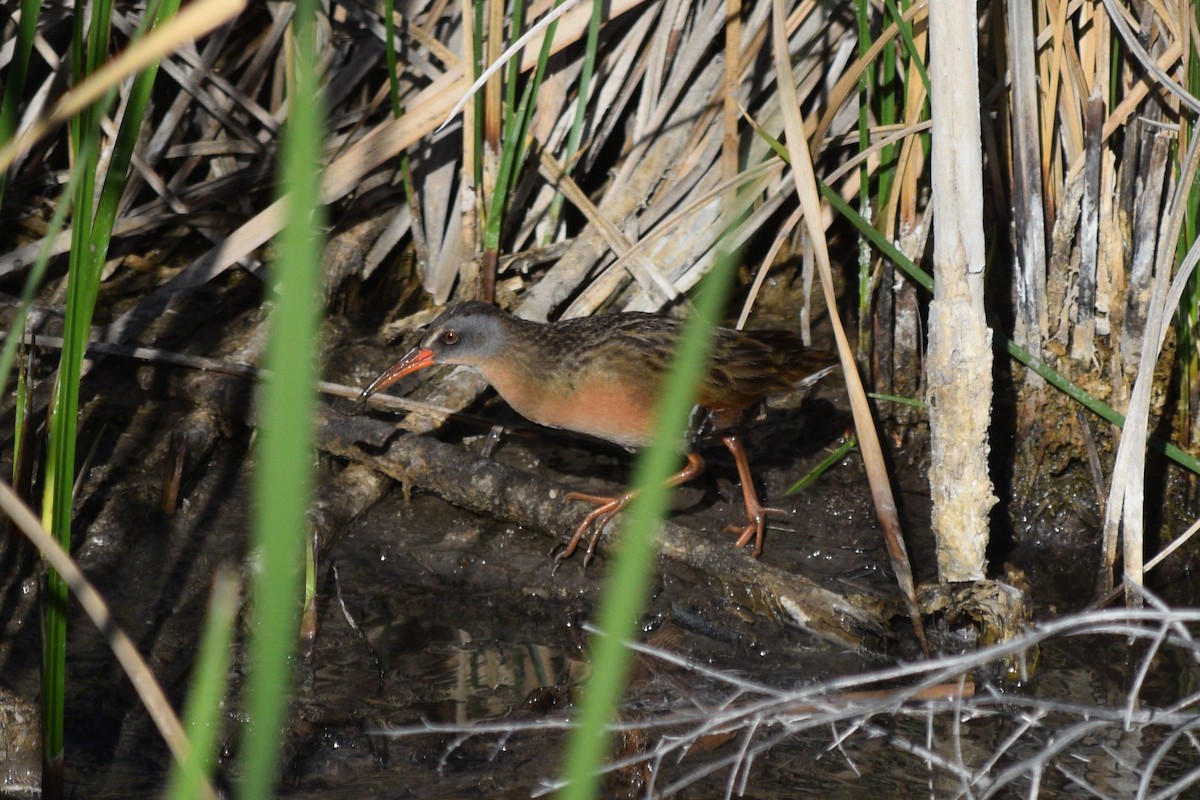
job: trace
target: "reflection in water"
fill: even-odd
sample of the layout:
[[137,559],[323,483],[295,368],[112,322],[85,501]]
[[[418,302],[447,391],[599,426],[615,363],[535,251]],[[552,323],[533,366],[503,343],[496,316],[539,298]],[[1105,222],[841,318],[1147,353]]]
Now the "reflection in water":
[[[958,701],[926,703],[890,700],[935,671],[925,663],[903,667],[875,692],[865,691],[850,701],[845,681],[839,689],[819,681],[785,691],[726,672],[721,676],[690,667],[676,657],[634,670],[638,677],[627,693],[621,724],[636,726],[635,748],[622,750],[631,766],[608,774],[611,791],[635,771],[638,786],[651,785],[670,797],[711,797],[725,786],[739,786],[738,796],[856,798],[874,793],[890,797],[1040,796],[1045,797],[1134,797],[1147,787],[1165,797],[1185,796],[1196,769],[1188,731],[1200,725],[1200,697],[1193,686],[1200,648],[1180,638],[1168,646],[1151,638],[1076,633],[1037,641],[1041,651],[1040,669],[1021,685],[1005,681],[999,656],[963,668],[975,681],[976,693]],[[533,724],[517,705],[528,690],[580,666],[549,646],[478,645],[457,629],[454,645],[441,647],[438,661],[448,700],[453,711],[440,719],[464,725],[457,739],[450,727],[408,733],[390,742],[392,748],[420,748],[419,740],[433,740],[439,749],[439,780],[452,778],[451,767],[476,770],[475,776],[507,774],[506,790],[520,793],[553,782],[556,760],[537,757],[557,751],[559,711]],[[511,775],[498,767],[523,767]],[[1190,699],[1178,706],[1182,688]]]

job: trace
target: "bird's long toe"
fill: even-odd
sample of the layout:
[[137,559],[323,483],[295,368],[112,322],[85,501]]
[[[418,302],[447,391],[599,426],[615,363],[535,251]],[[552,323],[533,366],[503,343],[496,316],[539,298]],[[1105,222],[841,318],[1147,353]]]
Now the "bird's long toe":
[[566,495],[566,499],[588,502],[598,506],[585,516],[576,528],[566,546],[555,555],[553,568],[557,569],[558,565],[573,554],[589,529],[594,527],[595,531],[589,540],[584,559],[585,567],[591,562],[601,533],[611,518],[624,509],[631,500],[631,492],[617,497],[601,496],[572,492]]
[[786,510],[770,507],[765,507],[756,503],[747,507],[747,522],[744,526],[730,525],[725,528],[726,532],[732,533],[738,536],[735,545],[738,549],[743,549],[753,540],[755,545],[751,553],[752,557],[759,558],[763,550],[763,545],[767,514],[786,515]]

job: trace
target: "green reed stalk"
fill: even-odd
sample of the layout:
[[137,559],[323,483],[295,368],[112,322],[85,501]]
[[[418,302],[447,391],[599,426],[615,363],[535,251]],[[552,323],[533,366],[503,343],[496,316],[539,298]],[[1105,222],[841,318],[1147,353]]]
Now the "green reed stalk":
[[[882,50],[880,58],[878,91],[879,95],[878,107],[879,123],[883,126],[893,125],[899,120],[904,104],[904,84],[897,79],[896,48],[894,41],[890,41]],[[877,202],[880,209],[891,195],[892,184],[895,179],[896,157],[900,149],[897,143],[885,145],[880,151],[879,168],[876,173],[877,187]]]
[[[870,344],[869,329],[871,298],[871,273],[872,255],[868,244],[860,235],[859,242],[858,275],[858,357],[863,358]],[[870,106],[875,73],[874,65],[868,65],[859,78],[858,105],[858,143],[861,154],[870,148]],[[856,13],[859,58],[865,57],[872,44],[870,28],[870,0],[857,0]],[[871,220],[871,177],[868,163],[864,160],[859,167],[859,212],[865,218]]]
[[[525,83],[518,101],[517,88],[520,83],[520,58],[514,58],[509,61],[505,89],[503,133],[499,166],[492,195],[489,199],[482,243],[483,262],[488,269],[493,269],[498,260],[501,238],[508,200],[516,184],[520,166],[525,163],[528,153],[529,129],[536,111],[538,94],[550,56],[558,20],[548,26],[534,71]],[[511,16],[510,39],[514,41],[520,36],[524,21],[524,4],[517,0]],[[556,8],[563,0],[555,0]]]
[[[1197,345],[1200,339],[1200,278],[1194,273],[1189,281],[1176,313],[1175,326],[1178,338],[1176,353],[1176,368],[1179,372],[1180,397],[1177,405],[1181,430],[1190,432],[1190,439],[1194,442],[1198,436],[1194,426],[1192,402],[1200,376],[1200,359],[1197,354]],[[1200,227],[1200,186],[1193,184],[1189,191],[1181,235],[1177,243],[1177,262],[1181,262],[1195,241]],[[1190,40],[1191,53],[1187,63],[1187,90],[1194,95],[1200,92],[1200,51],[1195,40]],[[1180,166],[1179,159],[1188,144],[1182,140],[1176,150],[1176,170]]]
[[253,551],[258,561],[251,592],[253,608],[244,704],[251,722],[242,742],[239,798],[269,797],[277,775],[281,726],[290,692],[290,658],[296,643],[308,505],[313,485],[312,415],[315,405],[317,309],[324,218],[319,205],[319,161],[323,127],[316,62],[314,0],[298,0],[294,20],[295,58],[289,118],[281,139],[282,191],[288,196],[288,220],[279,240],[279,256],[274,266],[277,296],[266,360],[269,374],[262,387],[260,433],[257,441]]
[[[857,437],[851,434],[842,438],[833,451],[785,491],[783,496],[789,496],[799,493],[817,482],[821,476],[838,464],[850,451],[857,447]],[[869,394],[874,399],[879,395]]]
[[394,0],[384,0],[384,23],[386,40],[385,45],[385,55],[388,74],[390,103],[394,117],[398,118],[401,113],[400,91],[398,76],[398,61],[395,46],[396,31],[394,17],[395,11]]
[[[890,41],[880,52],[878,70],[874,64],[868,65],[860,78],[859,97],[859,152],[869,149],[870,110],[874,109],[876,122],[882,126],[890,126],[898,122],[903,111],[906,88],[897,78],[897,45]],[[900,147],[893,143],[880,149],[878,166],[872,175],[865,160],[860,167],[859,214],[873,224],[881,224],[872,216],[872,208],[881,212],[890,198],[896,175],[896,158]],[[875,283],[869,244],[860,236],[858,287],[858,346],[860,357],[871,345],[869,320]],[[904,54],[910,62],[914,60],[928,90],[928,77],[923,64],[918,58],[910,23],[906,23],[894,0],[887,0],[885,12],[898,26]],[[873,42],[869,24],[870,2],[861,0],[856,5],[859,51],[860,58],[865,56]],[[871,204],[871,179],[875,181],[875,206]]]
[[[74,204],[76,209],[72,248],[69,257],[69,274],[62,350],[51,405],[43,507],[43,525],[66,551],[70,551],[72,502],[79,389],[82,363],[97,295],[99,275],[87,253],[88,241],[85,229],[90,228],[95,165],[98,158],[98,127],[77,126],[76,168],[80,173]],[[56,571],[48,568],[42,601],[43,648],[42,690],[43,694],[43,790],[52,797],[61,795],[62,763],[64,752],[64,719],[67,585]]]
[[[464,130],[463,135],[473,137],[474,166],[473,185],[478,188],[483,186],[485,123],[485,89],[475,93],[470,101],[474,106],[474,125],[471,131]],[[463,13],[473,13],[472,48],[468,64],[464,64],[464,72],[468,73],[473,83],[481,76],[484,70],[484,38],[485,26],[483,0],[473,0]]]
[[[23,98],[26,76],[36,33],[36,29],[41,3],[37,0],[21,0],[21,17],[14,46],[13,56],[7,68],[4,83],[3,100],[0,104],[0,142],[6,142],[15,135],[20,104]],[[4,170],[0,175],[0,203],[2,201],[8,178],[8,171]]]
[[[503,108],[505,112],[504,124],[507,128],[517,122],[520,117],[517,111],[517,89],[520,79],[520,73],[521,59],[513,57],[507,64],[507,77],[504,88],[504,101]],[[525,5],[523,0],[514,0],[511,12],[509,16],[509,32],[508,37],[510,44],[519,38],[525,23]]]
[[203,634],[193,675],[190,684],[185,719],[189,742],[188,756],[185,762],[173,764],[168,793],[169,800],[185,800],[202,797],[209,785],[216,759],[216,748],[220,739],[222,707],[229,674],[230,652],[240,599],[239,580],[231,568],[222,568],[215,575]]
[[638,456],[632,482],[640,493],[630,506],[618,546],[610,549],[614,556],[606,581],[597,621],[598,634],[590,639],[592,668],[581,698],[577,725],[570,734],[564,764],[564,779],[568,782],[558,796],[560,800],[589,800],[597,796],[600,766],[607,754],[610,735],[607,726],[614,716],[627,677],[631,654],[625,642],[633,637],[644,607],[656,557],[657,530],[667,512],[672,490],[662,484],[676,469],[688,419],[711,352],[711,332],[722,312],[734,272],[735,259],[725,254],[705,279],[695,297],[694,312],[686,324],[656,412],[657,421],[653,443]]
[[[42,601],[43,647],[43,665],[42,682],[43,796],[50,797],[62,794],[60,763],[64,736],[63,721],[65,686],[65,591],[57,594],[61,578],[50,569]],[[51,244],[62,227],[83,173],[75,169],[66,189],[57,204],[45,237],[45,243],[26,280],[9,335],[0,354],[0,387],[6,387],[16,352],[23,335],[25,320],[48,264]],[[27,484],[20,472],[25,456],[19,449],[29,444],[25,435],[28,386],[23,378],[18,380],[17,417],[15,421],[15,447],[13,455],[14,485],[19,491]],[[57,442],[61,443],[64,435],[62,417],[58,423]],[[55,474],[47,467],[48,475]],[[60,455],[54,469],[62,459]]]
[[[151,66],[134,80],[98,200],[95,194],[99,156],[99,123],[104,110],[112,105],[114,91],[69,122],[76,172],[72,234],[62,352],[51,408],[42,522],[64,549],[70,551],[71,525],[80,378],[99,286],[99,278],[107,253],[120,197],[157,69]],[[67,585],[54,570],[48,570],[43,605],[43,788],[51,797],[61,792],[64,733],[63,725],[65,686],[66,622]],[[94,3],[85,43],[82,14],[75,21],[72,45],[72,71],[76,84],[98,69],[108,55],[111,3],[104,0]],[[153,14],[156,23],[174,13],[177,3],[167,2]],[[144,20],[138,35],[145,30],[149,20]]]
[[[878,113],[880,124],[884,126],[894,125],[902,121],[905,107],[906,87],[897,66],[897,46],[894,41],[890,41],[881,52]],[[878,188],[877,197],[880,207],[890,198],[893,183],[896,179],[896,160],[901,148],[897,142],[880,148],[880,169],[877,174]],[[913,42],[911,22],[905,22],[901,10],[890,0],[886,6],[890,16],[897,26],[904,45],[904,65],[916,61],[918,70],[925,80],[926,95],[928,91],[928,80],[926,71]],[[906,9],[911,5],[911,0],[902,3]]]
[[[395,47],[396,31],[394,17],[394,0],[384,0],[386,34],[385,53],[388,73],[390,105],[394,119],[399,119],[403,113],[403,105],[400,98],[398,59]],[[406,203],[412,212],[413,228],[419,225],[420,218],[414,185],[411,176],[410,162],[408,151],[404,150],[399,156],[399,164],[402,186]]]
[[[486,215],[481,245],[484,264],[496,265],[498,258],[502,224],[509,194],[516,170],[516,156],[520,149],[520,137],[532,113],[530,99],[533,80],[528,82],[519,107],[516,95],[520,77],[520,58],[514,57],[509,61],[505,79],[499,163],[491,196],[487,198]],[[510,17],[509,40],[514,41],[520,36],[524,21],[524,2],[516,0]],[[543,52],[550,40],[548,36],[543,43]],[[540,70],[543,65],[539,63],[539,71],[535,77],[540,80]],[[476,118],[479,124],[483,124],[483,119]]]
[[[586,43],[584,60],[579,81],[575,115],[569,135],[566,149],[561,159],[565,174],[570,175],[580,144],[590,89],[590,83],[594,72],[598,47],[598,38],[604,4],[601,0],[593,0]],[[550,211],[550,223],[546,229],[552,233],[557,227],[564,199],[561,193],[554,197]]]
[[915,66],[928,94],[930,86],[930,80],[927,69],[915,44],[911,22],[905,22],[901,10],[896,4],[896,0],[884,0],[885,7],[889,15],[897,26],[899,35],[908,59]]

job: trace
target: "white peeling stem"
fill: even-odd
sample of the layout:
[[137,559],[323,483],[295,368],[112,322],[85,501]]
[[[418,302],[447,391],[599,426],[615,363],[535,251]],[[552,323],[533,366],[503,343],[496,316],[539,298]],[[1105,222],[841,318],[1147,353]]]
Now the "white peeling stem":
[[986,324],[983,301],[985,246],[982,221],[982,165],[977,64],[977,16],[975,0],[938,0],[929,10],[932,135],[932,201],[934,205],[934,297],[929,310],[929,344],[926,364],[932,452],[930,473],[933,529],[936,537],[939,579],[944,582],[979,580],[985,576],[989,511],[996,501],[988,472],[988,432],[992,399],[992,364],[991,333]]

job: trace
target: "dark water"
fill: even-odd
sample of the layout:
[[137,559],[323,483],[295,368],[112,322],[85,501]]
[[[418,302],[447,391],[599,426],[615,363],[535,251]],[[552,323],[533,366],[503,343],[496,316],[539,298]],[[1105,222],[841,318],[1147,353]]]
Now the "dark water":
[[[654,747],[682,738],[725,709],[763,701],[762,693],[648,656],[638,657],[620,722],[652,725],[672,716],[692,712],[696,719],[619,738],[615,748],[628,759],[640,753],[647,759],[608,778],[604,796],[641,796],[649,782],[680,797],[742,796],[760,798],[811,797],[920,797],[1029,796],[1035,782],[1042,797],[1135,797],[1142,784],[1167,796],[1189,796],[1189,787],[1169,785],[1198,763],[1187,717],[1196,706],[1197,649],[1181,640],[1151,644],[1120,635],[1057,636],[1027,654],[1034,671],[1023,681],[1009,680],[997,662],[970,671],[977,693],[963,702],[849,709],[843,707],[764,711],[753,732],[749,723],[707,750],[675,751],[655,761]],[[379,574],[378,591],[355,590],[360,638],[329,613],[309,686],[312,701],[329,720],[344,702],[342,722],[330,724],[290,766],[289,796],[524,797],[543,791],[555,780],[573,690],[587,673],[580,646],[585,609],[532,597],[475,596],[456,587],[393,590],[420,570],[398,544],[367,518],[352,536],[361,557],[339,561],[340,581],[350,583],[357,570]],[[835,652],[795,631],[763,630],[717,640],[696,632],[693,618],[672,612],[690,591],[667,575],[646,619],[643,639],[706,669],[720,670],[757,686],[798,692],[795,703],[808,704],[815,686],[890,666],[873,658]],[[1148,657],[1150,666],[1138,688],[1138,717],[1127,730],[1119,716]],[[494,541],[514,549],[512,531],[468,537],[476,549]],[[410,729],[428,724],[440,731],[390,738],[381,729]],[[449,526],[473,524],[467,516],[450,510],[440,521]],[[1174,717],[1158,722],[1146,716],[1151,710],[1174,707]],[[470,735],[468,727],[498,725],[513,730]]]
[[[312,658],[296,663],[297,692],[285,742],[283,797],[529,797],[555,780],[574,690],[588,670],[581,649],[604,563],[584,572],[570,563],[556,576],[557,594],[514,580],[528,560],[531,574],[548,569],[544,541],[518,529],[494,525],[420,495],[407,504],[398,493],[360,520],[323,566],[320,634]],[[653,759],[655,747],[686,736],[719,710],[762,700],[752,689],[738,695],[726,681],[650,657],[639,657],[620,720],[631,725],[689,712],[697,718],[619,739],[626,756],[648,758],[608,779],[604,796],[637,796],[650,781],[680,797],[755,797],[950,797],[1028,797],[1036,779],[1042,797],[1135,797],[1143,781],[1166,796],[1190,796],[1192,787],[1169,788],[1198,761],[1188,722],[1149,723],[1142,719],[1126,731],[1118,717],[1149,650],[1147,644],[1112,635],[1054,640],[1038,648],[1035,674],[1020,684],[1004,680],[997,669],[975,669],[976,695],[962,704],[892,708],[780,711],[778,705],[707,749]],[[887,668],[885,659],[838,652],[799,632],[739,619],[669,569],[662,574],[644,626],[644,639],[705,669],[721,670],[770,689],[805,690],[840,677]],[[81,622],[72,640],[68,781],[78,797],[154,797],[161,793],[167,755],[102,644]],[[1193,647],[1164,642],[1143,681],[1138,708],[1193,711],[1197,660]],[[180,701],[186,688],[189,637],[177,629],[201,607],[184,601],[170,614],[145,614],[143,648],[158,653],[168,690]],[[235,693],[227,707],[223,782],[233,782],[241,718]],[[814,565],[863,558],[873,550],[811,541],[805,545]],[[4,678],[28,676],[32,663],[25,646],[8,649]],[[464,727],[392,739],[381,730],[426,725]],[[467,726],[496,724],[519,730],[468,735]],[[871,580],[872,570],[859,570],[853,581]]]

